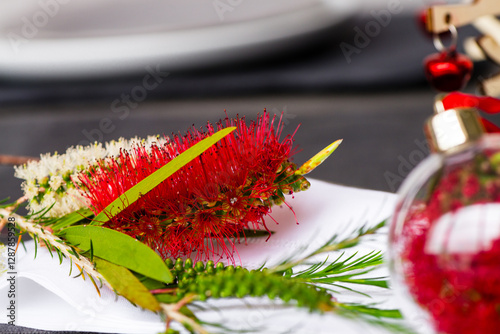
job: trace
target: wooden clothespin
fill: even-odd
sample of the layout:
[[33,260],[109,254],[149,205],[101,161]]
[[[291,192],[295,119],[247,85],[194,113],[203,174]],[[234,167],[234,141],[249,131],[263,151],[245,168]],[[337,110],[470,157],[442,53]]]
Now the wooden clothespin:
[[[486,58],[500,66],[500,21],[490,14],[476,19],[473,24],[476,28],[484,34],[482,37],[477,38],[475,42]],[[500,75],[496,75],[496,76],[483,80],[480,85],[480,89],[484,95],[500,97]],[[500,3],[496,6],[500,7]]]
[[479,88],[482,94],[488,96],[490,96],[500,98],[500,74],[485,80],[480,83]]
[[484,35],[478,38],[470,38],[465,41],[464,46],[467,53],[476,61],[488,59],[500,65],[500,21],[493,16],[489,15],[478,18],[472,23],[476,28],[484,34]]
[[453,24],[456,28],[470,23],[483,16],[490,15],[496,15],[500,14],[500,0],[475,0],[474,3],[465,5],[439,5],[430,7],[427,17],[427,27],[429,31],[436,33],[441,33],[449,30],[449,25]]
[[[472,24],[485,35],[473,40],[467,40],[465,46],[467,52],[473,55],[474,60],[488,59],[500,66],[500,21],[493,16],[500,14],[500,0],[475,0],[472,4],[462,5],[439,5],[430,7],[427,16],[427,27],[429,31],[436,33],[444,32],[449,30],[451,25],[458,27],[468,24]],[[500,96],[500,75],[483,80],[480,85],[480,89],[485,95],[492,96]]]

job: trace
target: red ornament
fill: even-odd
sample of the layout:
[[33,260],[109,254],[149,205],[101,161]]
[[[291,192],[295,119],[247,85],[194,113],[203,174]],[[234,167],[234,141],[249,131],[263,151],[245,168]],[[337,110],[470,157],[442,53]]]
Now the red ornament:
[[436,332],[450,334],[466,334],[470,333],[495,334],[500,327],[500,317],[497,309],[500,304],[500,268],[497,263],[500,256],[500,237],[494,228],[499,226],[485,216],[497,206],[500,199],[500,193],[497,163],[500,153],[496,150],[487,149],[464,164],[445,166],[441,172],[443,176],[434,186],[428,200],[420,202],[414,201],[404,225],[400,239],[401,255],[404,265],[404,278],[410,293],[418,304],[430,314]]
[[428,80],[433,87],[439,91],[446,92],[456,91],[462,89],[470,79],[473,67],[473,63],[468,57],[453,50],[449,51],[445,51],[428,56],[424,61],[425,73]]
[[500,168],[500,134],[485,134],[481,126],[484,122],[477,114],[477,108],[489,113],[500,113],[500,100],[452,92],[445,97],[439,96],[435,106],[435,115],[427,121],[425,128],[432,154],[411,173],[400,191],[401,196],[397,204],[390,231],[391,268],[394,274],[394,288],[403,296],[412,296],[400,307],[412,319],[430,319],[435,333],[450,334],[467,334],[471,333],[496,334],[500,326],[500,268],[498,264],[500,256]]

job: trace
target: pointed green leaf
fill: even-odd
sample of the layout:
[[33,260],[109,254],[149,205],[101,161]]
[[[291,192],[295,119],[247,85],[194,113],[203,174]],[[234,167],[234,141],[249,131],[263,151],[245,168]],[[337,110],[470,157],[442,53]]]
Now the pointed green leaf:
[[90,218],[93,214],[94,213],[90,210],[86,208],[83,208],[79,210],[68,214],[58,219],[57,220],[51,227],[53,231],[57,231],[64,228],[68,227],[83,220]]
[[160,304],[144,285],[127,269],[123,267],[99,258],[94,257],[96,268],[110,284],[118,294],[126,298],[131,302],[141,307],[155,312],[160,310]]
[[92,247],[92,253],[93,257],[98,257],[113,263],[127,268],[143,275],[165,283],[171,283],[173,278],[168,268],[159,255],[150,248],[136,239],[117,231],[103,227],[93,226],[73,226],[63,230],[57,234],[71,244],[85,252],[89,252]]
[[185,151],[167,164],[162,167],[135,185],[120,196],[111,203],[94,218],[93,225],[101,225],[106,222],[111,218],[115,216],[137,200],[140,196],[149,192],[174,173],[193,160],[220,140],[236,129],[236,127],[229,127],[219,131],[211,136],[202,140]]

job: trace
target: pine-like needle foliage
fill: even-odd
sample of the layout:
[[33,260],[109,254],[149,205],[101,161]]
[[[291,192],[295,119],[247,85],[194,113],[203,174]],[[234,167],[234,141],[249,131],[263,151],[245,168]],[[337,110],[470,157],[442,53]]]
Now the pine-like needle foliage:
[[[397,333],[412,333],[398,320],[402,317],[398,310],[377,308],[365,293],[353,287],[357,285],[368,285],[384,289],[388,287],[387,277],[366,277],[369,273],[383,265],[383,256],[381,252],[373,251],[366,254],[354,253],[348,256],[345,250],[358,244],[364,237],[375,234],[386,223],[384,222],[370,228],[362,228],[345,238],[335,236],[322,246],[308,255],[286,260],[276,266],[270,267],[262,267],[256,270],[248,270],[242,267],[226,266],[221,263],[215,264],[211,261],[204,263],[200,261],[195,263],[190,259],[167,260],[166,262],[175,278],[173,284],[161,285],[147,279],[143,283],[150,287],[157,298],[164,302],[175,303],[189,296],[198,302],[213,298],[217,299],[222,298],[267,297],[272,301],[280,300],[285,306],[307,308],[310,312],[333,313],[347,318],[361,320]],[[366,297],[368,302],[364,304],[338,302],[336,289],[340,288],[356,292]],[[318,255],[331,252],[336,250],[336,254],[329,254],[333,260],[323,260],[316,263],[312,258]]]

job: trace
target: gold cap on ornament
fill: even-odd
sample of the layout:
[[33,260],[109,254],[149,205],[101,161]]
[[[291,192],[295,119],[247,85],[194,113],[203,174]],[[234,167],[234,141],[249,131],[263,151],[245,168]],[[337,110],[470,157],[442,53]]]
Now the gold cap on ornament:
[[461,148],[478,140],[485,132],[484,127],[480,119],[478,112],[475,108],[457,108],[445,110],[442,101],[443,96],[438,96],[435,103],[435,114],[426,121],[424,129],[430,148],[432,152],[447,153],[451,153]]

